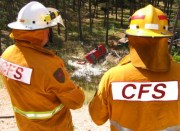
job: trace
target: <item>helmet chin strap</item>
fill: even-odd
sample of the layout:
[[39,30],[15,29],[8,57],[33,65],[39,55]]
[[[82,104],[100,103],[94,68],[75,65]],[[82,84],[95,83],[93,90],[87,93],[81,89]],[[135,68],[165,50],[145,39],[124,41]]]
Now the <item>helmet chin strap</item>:
[[[53,36],[53,29],[51,28],[49,28],[49,41],[50,43],[54,43],[53,38],[54,34]],[[60,23],[56,24],[58,25],[58,35],[60,35]]]
[[52,28],[49,28],[49,41],[50,43],[54,43],[53,40],[53,32]]

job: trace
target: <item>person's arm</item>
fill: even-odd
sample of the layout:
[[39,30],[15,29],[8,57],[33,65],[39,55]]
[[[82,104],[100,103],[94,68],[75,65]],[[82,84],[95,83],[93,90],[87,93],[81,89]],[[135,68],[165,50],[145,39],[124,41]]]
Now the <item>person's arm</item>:
[[64,106],[68,107],[70,109],[75,109],[79,108],[83,105],[85,97],[84,93],[81,87],[76,86],[72,80],[71,79],[69,75],[64,66],[64,64],[61,65],[61,66],[57,68],[55,72],[53,73],[52,77],[48,83],[49,87],[48,86],[47,92],[55,94]]
[[84,93],[81,87],[79,87],[75,85],[74,84],[72,81],[68,81],[70,82],[67,82],[67,86],[66,90],[61,93],[58,94],[58,92],[55,92],[58,97],[62,103],[63,104],[67,107],[71,109],[75,109],[79,108],[83,105],[85,97]]
[[108,119],[109,118],[107,101],[108,95],[107,97],[108,92],[107,88],[108,84],[106,83],[108,83],[106,79],[107,77],[104,75],[101,80],[99,86],[99,88],[97,92],[92,100],[89,105],[89,112],[92,119],[97,125],[101,125],[105,123]]

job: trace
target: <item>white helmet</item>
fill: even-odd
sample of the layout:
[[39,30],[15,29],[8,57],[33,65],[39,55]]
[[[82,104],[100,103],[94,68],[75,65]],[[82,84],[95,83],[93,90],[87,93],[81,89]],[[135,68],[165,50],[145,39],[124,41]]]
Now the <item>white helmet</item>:
[[53,8],[47,8],[39,2],[33,1],[26,5],[19,11],[17,21],[15,22],[9,23],[8,26],[9,27],[13,29],[26,30],[32,30],[43,29],[57,25],[59,23],[63,25],[64,26],[61,16],[59,11]]

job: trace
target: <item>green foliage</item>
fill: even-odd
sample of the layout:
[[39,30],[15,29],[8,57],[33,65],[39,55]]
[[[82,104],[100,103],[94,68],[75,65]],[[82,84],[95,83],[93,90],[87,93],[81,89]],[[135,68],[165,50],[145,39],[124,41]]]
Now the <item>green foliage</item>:
[[179,50],[180,47],[178,46],[173,46],[171,50],[171,54],[174,60],[178,62],[180,62],[180,48]]
[[180,20],[178,20],[177,27],[180,28]]
[[1,15],[0,22],[0,30],[1,30],[7,26],[5,23],[7,23],[7,19],[6,15],[7,17],[7,12],[3,11],[5,10],[0,10],[0,17]]
[[180,62],[180,55],[174,55],[173,58],[175,61]]

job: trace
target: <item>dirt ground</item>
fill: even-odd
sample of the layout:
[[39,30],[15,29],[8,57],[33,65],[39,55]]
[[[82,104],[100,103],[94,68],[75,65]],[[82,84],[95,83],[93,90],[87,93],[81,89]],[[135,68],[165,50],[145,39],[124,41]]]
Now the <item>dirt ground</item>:
[[[73,119],[73,122],[75,127],[75,131],[109,131],[109,121],[107,121],[104,125],[100,126],[95,125],[92,121],[89,115],[88,111],[88,107],[89,106],[85,105],[83,107],[77,110],[71,110]],[[7,90],[3,88],[1,88],[0,91],[0,117],[5,116],[12,116],[14,115],[11,107],[11,103],[9,97],[7,93]],[[18,131],[18,129],[16,125],[16,122],[14,118],[8,118],[4,119],[0,118],[0,131]]]

